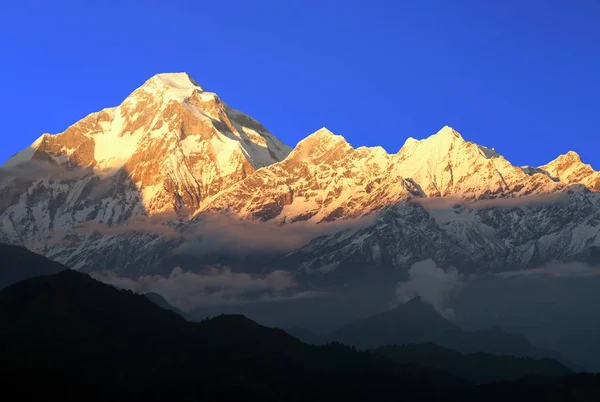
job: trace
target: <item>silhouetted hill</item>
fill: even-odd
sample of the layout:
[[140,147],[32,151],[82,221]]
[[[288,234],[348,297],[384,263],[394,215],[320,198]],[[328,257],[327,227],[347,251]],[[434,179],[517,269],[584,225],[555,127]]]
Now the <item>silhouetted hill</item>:
[[0,290],[14,283],[33,277],[41,275],[53,274],[69,268],[19,246],[0,244]]
[[34,278],[12,285],[0,293],[0,316],[4,320],[0,332],[0,348],[3,352],[2,377],[17,381],[41,379],[59,384],[84,385],[92,390],[109,383],[115,390],[124,385],[146,397],[158,398],[160,391],[150,392],[154,384],[186,384],[174,391],[190,395],[205,395],[212,401],[221,392],[235,390],[237,396],[259,396],[265,400],[304,400],[317,397],[337,399],[362,400],[380,391],[400,392],[434,398],[440,393],[427,385],[432,381],[440,385],[446,395],[460,394],[469,388],[468,384],[448,374],[428,369],[413,369],[374,358],[368,353],[360,353],[338,344],[319,347],[305,344],[281,330],[264,327],[243,316],[223,315],[198,323],[187,322],[177,314],[159,307],[144,296],[103,284],[84,274],[74,271],[64,271],[58,274]]
[[404,344],[429,342],[438,343],[450,337],[454,338],[462,332],[458,326],[442,317],[432,306],[424,302],[418,297],[393,309],[380,314],[357,320],[331,332],[329,336],[329,341],[336,341],[362,349],[370,349],[385,345],[396,344],[400,345]]
[[112,286],[104,284],[83,273],[72,270],[65,270],[53,275],[47,275],[29,279],[10,286],[0,293],[0,315],[7,324],[0,328],[0,335],[11,335],[16,331],[29,333],[34,337],[38,329],[42,338],[80,339],[84,336],[90,338],[117,333],[123,335],[130,330],[132,333],[155,332],[155,326],[174,328],[175,332],[185,321],[176,313],[160,308],[147,298],[136,294],[128,290],[118,290]]
[[321,345],[327,343],[327,337],[316,333],[306,329],[297,327],[288,328],[284,330],[291,335],[306,343],[314,345]]
[[413,364],[399,364],[368,352],[360,352],[337,343],[321,346],[308,345],[281,330],[264,327],[241,315],[223,315],[197,323],[189,322],[174,312],[161,308],[144,296],[103,284],[82,273],[68,270],[57,274],[32,278],[12,285],[0,292],[0,354],[0,376],[5,394],[16,387],[21,398],[57,396],[63,400],[73,397],[88,400],[112,400],[119,399],[151,401],[155,400],[252,401],[360,401],[369,400],[436,401],[548,401],[552,400],[591,401],[600,394],[596,377],[563,377],[549,381],[543,378],[515,383],[503,383],[488,387],[477,386],[446,372]]
[[161,295],[157,293],[153,292],[148,292],[143,294],[154,303],[160,307],[164,309],[172,311],[178,314],[187,319],[187,315],[183,311],[178,308],[173,306]]
[[336,341],[362,349],[372,349],[388,345],[401,345],[425,343],[431,343],[463,353],[474,353],[481,352],[499,355],[512,355],[521,357],[548,358],[556,359],[572,368],[572,364],[556,352],[536,347],[521,335],[510,333],[498,327],[474,331],[465,331],[438,313],[434,307],[417,297],[386,312],[352,322],[332,332],[329,336],[329,341]]
[[412,363],[427,367],[439,369],[448,372],[475,383],[485,383],[518,379],[523,377],[536,375],[541,376],[566,376],[573,372],[556,360],[548,359],[534,359],[525,357],[501,356],[484,353],[464,354],[429,343],[422,344],[399,346],[384,346],[373,351],[375,355],[386,357],[397,363],[403,364]]

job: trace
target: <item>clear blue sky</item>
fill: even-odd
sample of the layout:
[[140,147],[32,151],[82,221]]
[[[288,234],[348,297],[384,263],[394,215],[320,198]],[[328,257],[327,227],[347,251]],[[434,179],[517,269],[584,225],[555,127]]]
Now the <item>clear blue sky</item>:
[[45,132],[58,133],[88,113],[117,104],[154,73],[186,71],[208,90],[217,92],[227,103],[255,117],[289,146],[323,125],[344,136],[354,145],[380,145],[395,153],[409,135],[420,139],[450,124],[468,139],[495,148],[515,164],[539,165],[572,148],[586,160],[600,170],[598,119],[600,112],[600,2],[596,0],[536,0],[292,1],[183,1],[173,0],[53,1],[5,0],[0,11],[0,46],[2,82],[0,113],[2,121],[0,162]]

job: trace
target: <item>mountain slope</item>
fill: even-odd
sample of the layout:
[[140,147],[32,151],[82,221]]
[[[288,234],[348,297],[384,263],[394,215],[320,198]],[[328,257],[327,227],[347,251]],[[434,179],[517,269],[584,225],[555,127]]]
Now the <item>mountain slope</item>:
[[186,318],[186,314],[184,312],[168,303],[168,302],[164,297],[157,293],[153,292],[149,292],[144,294],[146,297],[158,306],[164,309],[172,311],[176,313],[185,318]]
[[406,272],[411,265],[419,261],[431,259],[442,268],[456,267],[465,273],[484,273],[510,271],[536,267],[552,261],[580,261],[596,264],[600,249],[600,195],[587,191],[573,190],[554,194],[523,197],[512,200],[483,200],[472,202],[457,199],[419,200],[399,203],[382,211],[372,223],[349,228],[334,234],[319,237],[285,257],[283,264],[296,267],[315,280],[326,281],[345,272],[354,276],[361,275],[369,267],[391,275],[390,280],[404,280]]
[[0,261],[3,261],[0,265],[0,290],[17,282],[37,276],[54,274],[69,269],[60,264],[50,260],[42,256],[31,252],[22,247],[3,244],[0,243]]

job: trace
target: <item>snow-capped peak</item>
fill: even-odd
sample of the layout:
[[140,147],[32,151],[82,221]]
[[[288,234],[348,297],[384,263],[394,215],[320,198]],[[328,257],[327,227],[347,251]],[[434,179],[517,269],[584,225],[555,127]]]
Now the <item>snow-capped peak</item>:
[[299,142],[290,155],[290,159],[310,160],[314,162],[332,158],[338,156],[342,153],[349,151],[353,149],[343,136],[335,134],[326,128],[323,127],[308,136]]
[[464,147],[468,144],[463,138],[460,133],[449,126],[445,126],[437,132],[422,140],[417,140],[413,138],[408,138],[398,154],[402,160],[415,152],[422,154],[428,158],[435,157],[437,158],[442,157],[453,149]]
[[188,74],[184,72],[179,73],[163,73],[157,74],[149,79],[152,80],[157,80],[162,82],[166,86],[174,88],[185,89],[190,88],[202,90],[204,89]]
[[204,89],[192,78],[186,73],[163,73],[154,75],[149,79],[129,97],[133,100],[140,98],[147,98],[148,93],[152,98],[161,99],[166,102],[173,100],[183,102],[190,97],[196,92],[203,93]]
[[545,170],[552,175],[556,175],[559,179],[561,175],[564,176],[569,174],[576,170],[580,170],[582,169],[590,172],[594,172],[590,165],[584,164],[579,154],[574,151],[570,151],[565,154],[559,156],[547,164],[539,167],[541,169]]
[[343,136],[335,134],[326,127],[323,127],[309,135],[301,141],[301,143],[307,141],[311,142],[327,140],[328,141],[344,140]]
[[94,174],[103,177],[112,177],[123,171],[123,177],[129,178],[134,188],[131,193],[140,193],[131,202],[140,199],[146,213],[162,212],[180,208],[197,208],[201,200],[215,194],[242,179],[257,169],[282,160],[289,154],[291,149],[268,132],[260,123],[239,111],[231,108],[213,93],[207,92],[186,73],[167,73],[154,75],[133,92],[118,106],[90,114],[59,134],[42,136],[28,148],[9,160],[8,166],[25,162],[33,158],[42,159],[66,168],[92,168]]
[[579,154],[573,151],[570,151],[565,154],[561,155],[549,163],[543,166],[540,166],[538,169],[545,172],[550,176],[568,184],[576,184],[580,183],[585,185],[591,189],[596,189],[600,187],[600,173],[595,171],[590,165],[583,162]]
[[559,163],[561,162],[574,164],[572,163],[583,163],[581,158],[579,154],[576,152],[571,150],[566,153],[567,154],[560,155],[554,160],[550,163]]
[[463,138],[460,133],[451,127],[447,125],[443,127],[435,134],[432,137],[438,138],[443,137],[449,137],[449,136],[457,138],[462,140]]
[[420,185],[425,194],[429,196],[440,196],[455,195],[472,198],[512,194],[515,188],[528,192],[551,191],[554,185],[549,178],[541,178],[529,179],[521,168],[516,168],[494,150],[465,140],[460,133],[449,126],[445,126],[436,133],[422,140],[408,139],[397,155],[396,170],[402,177],[409,178]]

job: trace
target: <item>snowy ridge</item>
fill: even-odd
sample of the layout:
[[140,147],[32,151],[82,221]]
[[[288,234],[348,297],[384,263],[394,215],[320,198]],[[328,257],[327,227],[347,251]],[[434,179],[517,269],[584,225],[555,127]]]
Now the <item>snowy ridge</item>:
[[546,174],[531,174],[511,164],[494,150],[464,140],[458,132],[447,126],[424,140],[409,139],[396,155],[387,154],[381,147],[354,149],[342,136],[336,135],[323,127],[300,142],[286,159],[259,171],[219,194],[201,207],[201,211],[228,210],[236,212],[243,218],[289,222],[308,220],[318,222],[352,218],[382,209],[399,201],[417,197],[440,197],[455,196],[465,199],[482,199],[550,193],[567,190],[570,183],[557,182]]
[[[514,166],[492,148],[472,143],[448,126],[423,139],[408,138],[397,154],[389,154],[381,147],[352,147],[343,137],[323,128],[305,138],[292,150],[265,129],[259,122],[224,103],[215,93],[206,91],[185,73],[156,74],[118,105],[89,115],[58,135],[44,134],[29,147],[14,156],[2,168],[10,174],[0,175],[0,240],[23,245],[73,267],[91,270],[106,266],[118,269],[134,269],[137,274],[154,270],[185,241],[184,233],[194,232],[207,214],[227,212],[236,218],[273,223],[277,225],[314,224],[353,220],[368,214],[373,223],[314,239],[277,262],[307,274],[333,272],[341,265],[403,267],[418,259],[431,258],[443,266],[454,264],[495,270],[499,265],[519,268],[557,258],[564,260],[587,260],[599,250],[600,175],[572,151],[539,168]],[[161,223],[148,223],[141,218],[151,216]],[[542,204],[534,200],[549,196]]]

